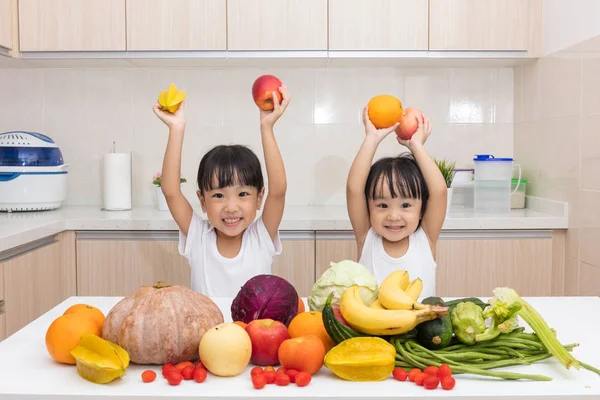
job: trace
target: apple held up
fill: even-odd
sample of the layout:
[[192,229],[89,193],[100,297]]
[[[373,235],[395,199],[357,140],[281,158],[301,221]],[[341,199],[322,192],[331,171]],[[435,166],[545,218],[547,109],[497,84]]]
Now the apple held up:
[[419,120],[423,121],[424,116],[421,110],[414,108],[406,108],[400,121],[398,126],[395,131],[396,135],[403,140],[408,140],[417,132]]
[[283,99],[282,95],[279,91],[279,87],[281,87],[283,82],[273,75],[266,74],[259,77],[254,81],[252,88],[252,94],[255,104],[261,109],[265,111],[270,111],[274,109],[273,97],[272,92],[275,92],[278,98],[278,102],[281,103]]

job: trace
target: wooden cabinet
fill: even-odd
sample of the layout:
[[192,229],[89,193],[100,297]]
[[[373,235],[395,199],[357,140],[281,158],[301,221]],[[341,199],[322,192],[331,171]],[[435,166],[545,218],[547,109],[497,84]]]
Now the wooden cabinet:
[[[509,238],[475,238],[445,238],[441,236],[437,248],[437,279],[436,283],[437,295],[442,297],[491,296],[494,288],[501,286],[513,287],[521,296],[548,296],[558,294],[553,292],[553,279],[561,279],[556,271],[561,266],[553,264],[560,261],[560,255],[555,259],[556,249],[553,249],[553,237]],[[564,246],[562,259],[564,268]],[[560,247],[560,242],[554,244]]]
[[4,271],[2,262],[0,265],[0,341],[4,340],[6,336],[6,315],[4,301],[4,294],[3,290],[4,286],[3,281],[3,271]]
[[315,240],[313,232],[280,232],[283,250],[281,255],[274,258],[272,266],[272,274],[282,277],[289,281],[295,288],[301,297],[307,297],[315,281]]
[[29,244],[23,247],[4,253],[2,262],[4,278],[5,336],[9,336],[69,297],[76,295],[76,279],[74,233],[70,232],[64,232],[54,237],[49,237]]
[[87,51],[126,51],[125,0],[19,0],[19,24],[20,52]]
[[156,51],[160,50],[181,51],[208,50],[226,50],[227,40],[227,5],[225,0],[126,0],[127,12],[127,49],[131,51]]
[[316,280],[329,268],[331,262],[337,262],[347,260],[357,261],[357,245],[352,231],[318,231],[316,235],[315,264],[316,269],[315,274]]
[[433,51],[438,50],[488,50],[492,51],[505,50],[527,50],[529,37],[528,28],[528,16],[529,0],[429,0],[429,49]]
[[13,11],[12,13],[13,6],[12,4],[13,0],[0,0],[0,47],[8,49],[12,49],[13,45]]
[[228,50],[327,50],[327,0],[227,0],[227,18]]
[[329,0],[329,50],[428,50],[428,0]]
[[146,285],[152,285],[159,281],[166,281],[173,285],[181,284],[190,287],[191,283],[190,267],[186,259],[178,253],[177,232],[154,232],[150,231],[134,232],[85,231],[77,233],[77,280],[78,296],[127,296],[141,286]]

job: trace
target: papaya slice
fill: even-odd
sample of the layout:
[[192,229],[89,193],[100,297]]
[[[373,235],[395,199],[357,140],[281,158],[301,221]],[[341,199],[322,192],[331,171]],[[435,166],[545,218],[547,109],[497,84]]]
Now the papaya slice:
[[124,375],[130,361],[129,354],[123,348],[96,335],[86,333],[82,337],[77,347],[72,350],[71,355],[75,358],[78,374],[83,378],[92,382],[101,384],[108,383]]
[[161,92],[158,99],[160,105],[165,109],[171,113],[175,112],[186,97],[186,92],[178,89],[174,83],[171,83],[168,89]]

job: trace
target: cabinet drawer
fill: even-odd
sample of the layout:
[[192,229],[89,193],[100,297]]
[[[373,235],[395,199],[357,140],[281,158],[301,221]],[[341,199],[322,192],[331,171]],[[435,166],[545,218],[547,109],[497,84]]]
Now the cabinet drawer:
[[0,301],[4,300],[4,270],[3,265],[4,264],[0,263]]

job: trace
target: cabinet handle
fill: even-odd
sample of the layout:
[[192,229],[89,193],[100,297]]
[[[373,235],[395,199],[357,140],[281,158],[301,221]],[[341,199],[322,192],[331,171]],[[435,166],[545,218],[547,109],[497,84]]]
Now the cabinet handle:
[[40,248],[57,242],[56,235],[52,235],[28,243],[0,253],[0,262],[6,261],[10,259],[32,251],[36,250]]

